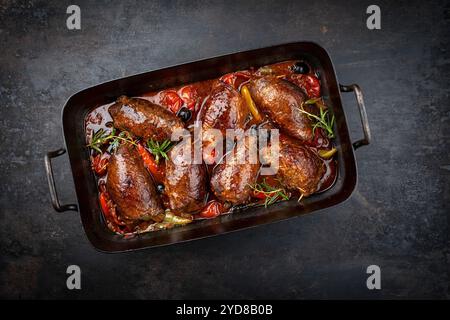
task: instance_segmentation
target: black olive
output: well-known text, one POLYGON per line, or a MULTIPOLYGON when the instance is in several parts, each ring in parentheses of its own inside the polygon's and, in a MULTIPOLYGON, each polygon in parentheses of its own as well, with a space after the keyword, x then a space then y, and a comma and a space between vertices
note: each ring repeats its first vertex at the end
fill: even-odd
POLYGON ((310 71, 309 65, 302 61, 299 61, 294 64, 291 69, 294 73, 299 74, 308 74, 310 71))
POLYGON ((177 116, 184 122, 186 122, 190 120, 192 116, 192 111, 185 107, 183 107, 178 111, 177 116))
POLYGON ((156 185, 157 190, 159 193, 163 193, 165 189, 165 186, 162 184, 157 184, 157 187, 156 185))
POLYGON ((255 124, 253 124, 249 129, 249 133, 252 135, 256 134, 258 129, 257 125, 255 124))

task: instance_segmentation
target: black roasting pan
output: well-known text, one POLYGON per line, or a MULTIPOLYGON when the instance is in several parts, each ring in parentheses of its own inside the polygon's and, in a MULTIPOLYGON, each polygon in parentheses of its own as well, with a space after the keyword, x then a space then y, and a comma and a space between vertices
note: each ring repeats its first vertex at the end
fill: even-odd
POLYGON ((142 73, 100 84, 78 92, 69 98, 62 110, 62 125, 66 147, 49 153, 44 157, 53 207, 59 212, 71 210, 79 212, 86 235, 94 247, 105 252, 120 252, 165 245, 213 236, 290 218, 336 205, 344 201, 351 195, 357 184, 357 171, 354 153, 354 149, 370 143, 370 133, 361 90, 356 84, 345 86, 338 83, 332 62, 326 51, 320 46, 311 42, 295 42, 225 55, 142 73), (84 121, 87 114, 97 106, 112 102, 121 95, 138 96, 143 93, 218 77, 227 73, 252 67, 256 67, 292 59, 305 59, 319 72, 322 85, 322 93, 336 120, 335 126, 338 168, 338 176, 334 186, 325 192, 313 195, 298 203, 295 199, 275 204, 267 208, 261 207, 252 207, 213 219, 199 221, 183 227, 143 234, 127 239, 112 233, 106 226, 103 220, 98 200, 98 194, 95 177, 90 167, 89 151, 86 147, 84 121), (77 204, 60 204, 57 194, 50 160, 63 154, 67 151, 70 161, 77 197, 77 204), (351 143, 346 119, 341 101, 341 92, 354 92, 361 119, 364 138, 351 143))

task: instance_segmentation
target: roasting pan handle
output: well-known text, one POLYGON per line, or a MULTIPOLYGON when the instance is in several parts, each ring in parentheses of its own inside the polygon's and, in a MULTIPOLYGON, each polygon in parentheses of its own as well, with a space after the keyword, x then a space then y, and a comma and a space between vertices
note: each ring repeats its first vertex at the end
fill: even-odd
POLYGON ((365 107, 362 91, 357 84, 345 85, 340 84, 340 88, 341 92, 354 92, 356 97, 357 103, 359 109, 364 136, 364 138, 356 141, 353 144, 354 150, 364 145, 368 145, 371 140, 371 134, 369 126, 368 119, 365 107))
POLYGON ((74 211, 78 211, 78 208, 76 204, 71 204, 61 205, 58 198, 52 167, 51 163, 51 159, 62 155, 67 151, 63 148, 54 151, 48 152, 45 157, 45 163, 46 171, 51 198, 52 204, 55 210, 59 212, 69 211, 70 210, 74 211))

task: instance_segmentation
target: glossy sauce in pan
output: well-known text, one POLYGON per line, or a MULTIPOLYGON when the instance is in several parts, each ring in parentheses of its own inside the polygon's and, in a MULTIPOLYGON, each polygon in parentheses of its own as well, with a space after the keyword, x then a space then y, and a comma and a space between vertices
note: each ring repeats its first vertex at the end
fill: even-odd
MULTIPOLYGON (((195 120, 198 120, 214 84, 218 81, 223 81, 233 86, 238 90, 249 81, 249 76, 259 76, 269 73, 275 76, 289 80, 293 73, 292 67, 297 61, 287 61, 256 69, 252 69, 231 73, 218 78, 154 92, 143 93, 140 97, 167 109, 176 114, 182 108, 188 108, 193 116, 184 125, 188 128, 192 126, 195 120)), ((110 156, 106 151, 101 154, 91 151, 91 158, 92 167, 96 175, 99 188, 100 200, 106 223, 112 231, 122 234, 132 234, 136 232, 136 228, 132 230, 115 225, 110 214, 104 212, 113 209, 114 204, 107 197, 104 186, 107 178, 107 172, 99 172, 99 167, 106 166, 110 156)), ((92 135, 102 129, 107 131, 112 129, 112 118, 107 109, 114 103, 110 103, 96 107, 85 117, 86 139, 87 144, 91 141, 92 135)), ((194 220, 210 218, 231 212, 234 208, 219 202, 211 191, 207 193, 204 211, 211 210, 205 214, 196 214, 192 216, 194 220)), ((330 188, 335 182, 337 175, 337 168, 336 159, 322 159, 325 167, 325 171, 318 185, 316 193, 323 192, 330 188)), ((320 88, 320 83, 314 70, 310 70, 304 77, 300 76, 302 89, 314 98, 320 88), (318 81, 308 81, 311 79, 318 81)), ((314 139, 307 147, 317 154, 318 150, 329 150, 333 148, 333 143, 332 139, 327 138, 323 131, 318 129, 314 139)), ((137 230, 158 230, 149 228, 150 222, 142 222, 137 230)), ((263 205, 265 200, 254 197, 249 205, 263 205)), ((274 178, 265 176, 258 178, 258 182, 263 182, 270 183, 274 178)), ((289 191, 291 199, 299 198, 300 193, 289 191)), ((247 127, 257 124, 251 117, 246 123, 247 127)), ((206 165, 209 177, 214 165, 206 165)), ((153 177, 155 183, 159 182, 153 177)), ((164 194, 159 195, 164 199, 164 194)))

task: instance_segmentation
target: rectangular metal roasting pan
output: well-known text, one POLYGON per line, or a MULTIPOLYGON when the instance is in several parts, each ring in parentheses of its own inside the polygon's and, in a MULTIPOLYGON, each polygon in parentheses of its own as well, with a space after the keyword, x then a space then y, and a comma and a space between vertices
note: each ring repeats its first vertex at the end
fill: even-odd
POLYGON ((71 210, 78 211, 87 237, 94 247, 103 252, 120 252, 165 245, 213 236, 290 218, 333 206, 344 201, 352 194, 357 182, 357 169, 353 150, 370 142, 370 133, 361 90, 357 85, 340 85, 337 80, 332 62, 327 52, 320 46, 311 42, 295 42, 225 55, 142 73, 104 83, 82 90, 69 98, 62 110, 62 124, 65 143, 65 147, 48 153, 45 158, 46 169, 53 207, 59 212, 71 210), (213 219, 199 221, 186 226, 167 230, 142 234, 130 239, 114 234, 106 227, 101 214, 95 177, 90 167, 89 152, 86 147, 84 122, 86 114, 97 106, 111 102, 121 95, 138 96, 142 93, 218 77, 226 73, 293 59, 306 59, 320 74, 323 95, 336 119, 335 125, 338 168, 338 177, 333 187, 325 192, 303 199, 300 205, 296 200, 281 202, 268 207, 252 207, 213 219), (67 151, 70 161, 77 197, 77 204, 61 205, 58 199, 50 160, 63 154, 67 151), (361 117, 364 138, 353 143, 350 140, 347 124, 341 101, 341 92, 354 92, 361 117))

